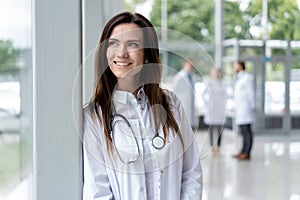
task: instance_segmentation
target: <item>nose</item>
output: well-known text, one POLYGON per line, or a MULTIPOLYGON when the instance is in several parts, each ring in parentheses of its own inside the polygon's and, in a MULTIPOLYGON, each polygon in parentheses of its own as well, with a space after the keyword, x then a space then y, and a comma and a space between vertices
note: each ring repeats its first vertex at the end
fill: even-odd
POLYGON ((117 56, 121 58, 124 57, 128 57, 129 55, 128 54, 128 50, 125 45, 121 45, 118 50, 117 55, 117 56))

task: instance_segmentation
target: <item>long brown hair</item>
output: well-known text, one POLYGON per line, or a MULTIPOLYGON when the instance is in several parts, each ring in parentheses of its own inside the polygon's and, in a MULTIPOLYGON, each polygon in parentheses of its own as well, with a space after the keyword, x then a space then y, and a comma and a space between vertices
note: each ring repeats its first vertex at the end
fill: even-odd
POLYGON ((96 114, 98 118, 103 125, 107 145, 110 152, 112 152, 112 139, 109 132, 109 121, 112 114, 112 97, 114 89, 117 83, 117 79, 108 66, 106 54, 108 46, 108 40, 113 30, 117 25, 125 23, 133 23, 142 28, 144 39, 144 54, 148 64, 143 66, 141 73, 142 82, 144 83, 144 90, 149 100, 150 105, 154 108, 155 124, 158 126, 163 124, 164 138, 166 138, 170 128, 176 133, 178 134, 183 146, 183 140, 177 123, 173 115, 168 101, 163 91, 160 87, 161 75, 162 71, 160 62, 157 33, 150 21, 140 14, 127 12, 123 12, 111 18, 104 27, 98 46, 95 57, 95 63, 96 87, 90 103, 91 112, 96 114), (163 106, 166 117, 162 115, 161 109, 155 109, 163 106), (99 108, 101 108, 102 117, 100 115, 99 108), (153 106, 157 104, 162 106, 153 106))

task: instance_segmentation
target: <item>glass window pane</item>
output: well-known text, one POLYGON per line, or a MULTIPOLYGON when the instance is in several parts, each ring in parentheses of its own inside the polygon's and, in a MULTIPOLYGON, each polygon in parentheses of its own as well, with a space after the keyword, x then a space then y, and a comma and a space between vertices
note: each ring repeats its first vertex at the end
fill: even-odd
POLYGON ((291 75, 290 90, 290 94, 289 92, 290 98, 290 102, 291 122, 291 128, 294 129, 300 129, 300 70, 299 59, 295 59, 294 61, 293 59, 290 75, 291 75))
POLYGON ((0 199, 20 199, 25 200, 30 199, 28 178, 32 170, 32 116, 32 89, 32 73, 31 57, 32 53, 31 48, 31 0, 5 0, 0 2, 0 199))
POLYGON ((285 107, 285 98, 284 100, 285 94, 284 72, 284 63, 280 62, 268 63, 266 66, 266 72, 265 93, 265 112, 266 114, 270 114, 283 115, 285 107))

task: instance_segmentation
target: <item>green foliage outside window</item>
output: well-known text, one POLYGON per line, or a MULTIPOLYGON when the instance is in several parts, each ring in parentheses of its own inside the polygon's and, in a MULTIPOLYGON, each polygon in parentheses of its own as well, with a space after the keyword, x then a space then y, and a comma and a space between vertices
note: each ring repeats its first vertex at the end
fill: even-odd
POLYGON ((0 40, 0 74, 9 73, 15 74, 17 71, 16 63, 17 55, 17 51, 13 46, 12 42, 8 40, 0 40))
MULTIPOLYGON (((177 0, 165 0, 167 3, 167 29, 175 30, 190 37, 200 43, 208 43, 214 46, 214 34, 215 29, 214 25, 215 15, 220 13, 215 13, 215 1, 199 0, 189 0, 185 1, 177 0)), ((223 2, 224 9, 223 24, 223 40, 234 38, 241 39, 263 39, 265 27, 262 26, 263 17, 262 13, 263 9, 263 0, 251 0, 246 6, 244 1, 235 1, 227 0, 223 2)), ((300 24, 300 10, 297 3, 297 0, 273 0, 268 2, 268 21, 267 25, 268 31, 268 39, 273 40, 300 40, 300 27, 297 25, 300 24)), ((157 27, 161 27, 161 23, 162 9, 161 11, 162 0, 153 0, 153 5, 150 14, 150 21, 157 27)), ((241 50, 247 55, 258 56, 263 54, 262 49, 257 48, 247 49, 241 50)), ((129 7, 133 11, 137 5, 145 2, 140 0, 124 0, 125 6, 129 7)), ((286 55, 286 49, 271 49, 271 55, 286 55)), ((292 55, 296 56, 300 55, 300 48, 296 48, 292 50, 292 55)), ((294 64, 291 68, 300 68, 300 64, 294 64)), ((230 50, 225 50, 225 55, 229 53, 230 50)), ((169 38, 171 42, 177 38, 169 38)), ((176 66, 180 66, 180 62, 177 62, 176 66)))

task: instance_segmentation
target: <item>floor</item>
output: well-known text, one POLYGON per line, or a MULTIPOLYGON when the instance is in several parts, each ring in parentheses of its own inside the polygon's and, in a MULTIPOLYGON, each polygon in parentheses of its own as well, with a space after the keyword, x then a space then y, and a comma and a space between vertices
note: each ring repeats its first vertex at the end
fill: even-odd
MULTIPOLYGON (((239 152, 241 141, 241 137, 230 130, 225 129, 222 136, 222 143, 220 153, 216 155, 212 153, 209 143, 209 138, 206 131, 199 131, 195 133, 199 146, 201 157, 203 172, 204 187, 202 200, 300 200, 300 136, 271 136, 255 135, 254 139, 254 143, 251 160, 247 161, 239 161, 231 156, 239 152)), ((18 185, 12 193, 5 197, 0 197, 0 199, 9 200, 31 199, 25 198, 30 190, 28 179, 18 185)))
POLYGON ((232 155, 238 153, 241 145, 241 136, 229 130, 224 130, 222 137, 222 144, 218 156, 212 153, 209 143, 209 138, 206 131, 196 132, 196 134, 200 150, 204 177, 203 178, 204 183, 203 200, 292 200, 300 200, 300 136, 271 136, 255 135, 254 139, 254 143, 251 160, 247 161, 239 161, 232 157, 232 155))

